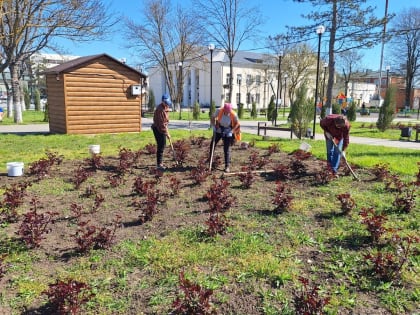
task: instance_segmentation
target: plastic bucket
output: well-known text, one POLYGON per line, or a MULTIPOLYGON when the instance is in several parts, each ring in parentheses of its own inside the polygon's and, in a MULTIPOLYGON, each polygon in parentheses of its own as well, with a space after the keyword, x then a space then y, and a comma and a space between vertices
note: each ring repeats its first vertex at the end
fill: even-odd
POLYGON ((24 163, 22 162, 8 162, 7 164, 7 168, 8 176, 21 176, 23 175, 24 163))
POLYGON ((89 152, 92 154, 99 154, 100 152, 100 145, 89 145, 89 152))
POLYGON ((307 152, 311 150, 311 145, 310 145, 307 143, 303 142, 302 144, 301 142, 299 149, 303 151, 307 152))

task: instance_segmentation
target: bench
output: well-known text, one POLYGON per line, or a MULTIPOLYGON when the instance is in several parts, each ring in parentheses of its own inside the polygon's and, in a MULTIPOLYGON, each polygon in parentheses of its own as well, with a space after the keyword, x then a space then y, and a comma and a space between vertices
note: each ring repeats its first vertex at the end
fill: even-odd
POLYGON ((266 122, 258 122, 258 129, 257 133, 260 137, 262 129, 264 132, 264 136, 266 136, 266 132, 267 130, 280 131, 289 131, 290 133, 290 139, 292 139, 293 135, 293 133, 292 128, 288 127, 269 126, 268 127, 266 122))

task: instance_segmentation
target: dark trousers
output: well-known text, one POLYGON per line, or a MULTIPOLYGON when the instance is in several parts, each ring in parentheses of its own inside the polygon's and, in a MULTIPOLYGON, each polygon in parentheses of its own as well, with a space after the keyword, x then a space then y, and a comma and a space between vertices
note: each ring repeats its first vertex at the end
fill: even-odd
POLYGON ((210 146, 210 155, 213 145, 213 139, 215 142, 215 148, 220 139, 223 139, 223 143, 224 157, 225 167, 227 167, 230 165, 231 155, 231 147, 233 139, 233 137, 223 136, 223 134, 221 133, 215 133, 212 139, 210 146))
POLYGON ((154 127, 152 127, 152 128, 157 145, 156 160, 158 166, 162 164, 163 157, 163 153, 166 145, 166 136, 165 134, 160 132, 154 127))

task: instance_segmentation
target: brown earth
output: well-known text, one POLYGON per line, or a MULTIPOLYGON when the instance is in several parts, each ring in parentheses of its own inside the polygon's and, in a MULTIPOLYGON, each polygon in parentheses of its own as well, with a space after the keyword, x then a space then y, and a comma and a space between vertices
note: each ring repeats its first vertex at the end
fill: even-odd
MULTIPOLYGON (((165 160, 169 168, 162 174, 156 172, 154 168, 155 155, 142 152, 138 161, 124 176, 124 183, 112 188, 106 176, 116 173, 119 163, 118 153, 114 156, 103 157, 104 166, 95 172, 89 180, 81 185, 80 189, 76 190, 72 182, 77 168, 81 166, 87 167, 87 161, 64 161, 59 165, 54 165, 48 177, 38 180, 26 170, 25 175, 21 177, 0 176, 0 187, 10 187, 11 184, 24 181, 31 181, 32 185, 28 190, 24 205, 19 208, 22 214, 31 207, 29 201, 35 197, 40 203, 39 211, 54 211, 58 213, 58 217, 38 249, 29 249, 34 257, 32 270, 26 270, 29 276, 36 276, 47 280, 55 279, 80 258, 74 238, 77 228, 75 217, 69 206, 74 203, 83 207, 83 218, 95 226, 109 226, 117 215, 121 216, 121 227, 117 229, 114 245, 126 240, 137 241, 151 237, 162 238, 181 228, 195 226, 203 226, 208 217, 208 204, 204 196, 213 182, 212 175, 217 180, 224 177, 229 183, 229 190, 237 200, 231 210, 235 217, 254 215, 259 214, 263 217, 272 215, 274 206, 272 200, 275 190, 276 177, 271 171, 280 164, 290 166, 296 159, 296 155, 283 152, 268 153, 268 151, 251 147, 242 149, 238 144, 233 147, 231 172, 238 172, 249 163, 251 154, 256 154, 260 160, 266 158, 268 163, 255 171, 256 180, 250 189, 243 189, 237 175, 222 173, 223 165, 217 166, 203 184, 197 185, 191 177, 191 170, 204 161, 208 151, 209 144, 208 140, 196 139, 185 144, 191 150, 181 165, 175 165, 170 148, 165 151, 165 160), (152 220, 142 224, 139 220, 139 211, 133 208, 132 203, 136 196, 132 189, 134 180, 140 176, 145 182, 158 180, 157 188, 161 193, 161 200, 158 206, 159 211, 152 220), (104 201, 97 211, 91 211, 94 205, 93 191, 104 196, 104 201), (176 178, 179 182, 179 192, 174 193, 170 178, 176 178)), ((262 297, 257 293, 262 289, 270 289, 272 285, 266 281, 254 280, 245 282, 233 281, 218 290, 223 292, 225 297, 224 301, 213 300, 219 314, 264 314, 262 297)), ((154 277, 146 270, 135 268, 128 274, 128 287, 125 292, 113 292, 115 297, 126 294, 131 295, 127 314, 165 314, 170 310, 157 311, 148 302, 159 287, 140 288, 138 284, 144 278, 150 279, 154 277)), ((297 199, 307 193, 320 194, 313 187, 316 182, 315 177, 325 171, 326 162, 310 156, 302 160, 303 168, 300 173, 291 173, 290 179, 284 180, 297 199)), ((364 299, 364 303, 358 302, 353 310, 342 309, 339 314, 390 314, 381 307, 377 297, 361 291, 359 297, 364 299)), ((21 216, 18 222, 5 225, 1 228, 0 253, 14 250, 12 244, 18 243, 16 232, 22 220, 21 216)), ((312 262, 312 266, 308 264, 303 273, 311 276, 311 269, 325 258, 323 253, 311 246, 302 246, 296 255, 296 259, 312 262)), ((9 301, 18 295, 13 279, 18 276, 10 265, 0 283, 2 290, 2 301, 9 301)), ((50 314, 51 310, 42 305, 45 301, 45 295, 34 299, 30 304, 20 306, 21 314, 50 314)), ((314 231, 328 224, 327 220, 320 218, 318 209, 313 209, 311 225, 301 226, 310 236, 314 231)), ((276 225, 264 227, 264 233, 275 236, 281 228, 281 221, 276 225)), ((111 247, 107 250, 106 259, 118 257, 119 253, 111 247)), ((326 277, 319 281, 342 281, 327 275, 318 274, 315 278, 326 277)), ((216 149, 215 160, 223 160, 222 147, 216 149)), ((12 311, 6 306, 0 304, 0 314, 7 314, 12 311)), ((363 189, 364 185, 369 185, 368 180, 357 183, 357 189, 363 189)), ((286 291, 290 292, 292 283, 285 283, 286 291)), ((366 171, 363 176, 368 178, 373 176, 366 171)), ((90 268, 94 273, 95 263, 91 262, 90 268)), ((233 236, 228 233, 221 237, 229 238, 233 236)), ((342 170, 341 176, 350 176, 342 170)), ((240 221, 232 221, 240 225, 240 221)))

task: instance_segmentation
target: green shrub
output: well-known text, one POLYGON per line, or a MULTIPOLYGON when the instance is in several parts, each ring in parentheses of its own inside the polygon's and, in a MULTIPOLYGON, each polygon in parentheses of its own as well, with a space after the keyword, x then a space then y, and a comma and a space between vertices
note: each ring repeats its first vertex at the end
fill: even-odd
POLYGON ((241 119, 243 118, 244 110, 244 105, 243 103, 239 103, 238 106, 237 110, 238 118, 241 119))
POLYGON ((306 98, 307 92, 307 88, 304 84, 303 86, 299 87, 296 93, 296 99, 293 104, 291 108, 290 115, 291 126, 294 132, 298 137, 299 139, 306 134, 306 130, 307 130, 313 118, 314 114, 314 108, 312 100, 306 98))
POLYGON ((213 114, 214 114, 216 110, 216 106, 214 101, 212 99, 209 112, 209 118, 211 118, 213 114))
POLYGON ((257 117, 257 106, 255 102, 253 102, 252 105, 251 114, 251 118, 256 119, 257 117))
POLYGON ((25 108, 28 110, 30 107, 30 95, 29 91, 27 87, 24 87, 23 94, 24 92, 24 100, 25 108))
POLYGON ((193 118, 194 120, 198 120, 200 116, 200 104, 198 102, 195 102, 194 106, 193 104, 193 118))
POLYGON ((355 102, 352 102, 348 105, 347 110, 347 119, 350 121, 355 121, 356 119, 356 106, 355 102))
POLYGON ((35 110, 38 111, 40 110, 40 91, 37 89, 35 89, 34 94, 34 98, 35 110))
POLYGON ((149 98, 148 105, 147 107, 149 112, 153 112, 155 108, 156 103, 154 94, 153 90, 149 90, 149 98))
POLYGON ((395 86, 391 86, 391 87, 387 89, 384 101, 382 105, 379 110, 379 114, 378 119, 376 125, 379 130, 383 132, 388 129, 389 129, 391 125, 394 118, 396 106, 396 102, 395 98, 396 92, 396 88, 395 86))
POLYGON ((276 113, 275 106, 274 96, 272 96, 270 100, 270 102, 267 109, 267 120, 272 122, 272 123, 274 122, 276 113))
POLYGON ((337 103, 333 103, 335 104, 332 104, 332 114, 341 114, 341 104, 337 103))

